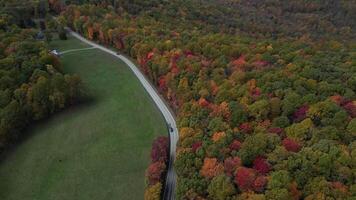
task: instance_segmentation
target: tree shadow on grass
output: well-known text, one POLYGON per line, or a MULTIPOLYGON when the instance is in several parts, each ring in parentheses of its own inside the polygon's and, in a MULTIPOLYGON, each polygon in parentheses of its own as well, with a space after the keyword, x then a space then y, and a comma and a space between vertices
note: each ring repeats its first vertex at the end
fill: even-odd
POLYGON ((80 103, 70 106, 54 113, 50 116, 46 118, 39 120, 31 122, 30 125, 25 128, 20 134, 15 137, 11 138, 7 145, 4 148, 0 149, 0 165, 10 156, 14 153, 18 146, 19 146, 24 143, 30 139, 34 136, 36 131, 33 131, 37 128, 44 125, 49 123, 58 118, 68 114, 71 113, 79 112, 81 110, 85 110, 96 105, 97 104, 99 100, 95 98, 87 96, 81 100, 80 103))

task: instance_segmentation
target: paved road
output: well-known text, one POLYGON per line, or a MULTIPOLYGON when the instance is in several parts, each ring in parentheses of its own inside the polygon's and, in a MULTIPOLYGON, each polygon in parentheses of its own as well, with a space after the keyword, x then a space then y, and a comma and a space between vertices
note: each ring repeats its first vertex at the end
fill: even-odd
POLYGON ((61 55, 72 52, 82 51, 87 50, 96 49, 96 47, 89 47, 89 48, 75 49, 73 49, 65 51, 61 51, 60 54, 61 55))
POLYGON ((166 183, 164 193, 164 200, 172 200, 174 199, 176 179, 176 175, 174 170, 173 163, 175 159, 176 147, 178 139, 178 131, 175 119, 165 103, 163 101, 156 91, 152 86, 147 80, 135 64, 128 59, 122 55, 118 55, 117 52, 111 50, 103 46, 99 45, 84 38, 80 35, 72 31, 68 30, 71 35, 85 43, 86 43, 96 48, 106 52, 120 59, 127 64, 139 80, 145 89, 149 94, 163 115, 165 119, 167 124, 170 124, 174 131, 169 130, 170 140, 170 156, 167 176, 166 179, 166 183))

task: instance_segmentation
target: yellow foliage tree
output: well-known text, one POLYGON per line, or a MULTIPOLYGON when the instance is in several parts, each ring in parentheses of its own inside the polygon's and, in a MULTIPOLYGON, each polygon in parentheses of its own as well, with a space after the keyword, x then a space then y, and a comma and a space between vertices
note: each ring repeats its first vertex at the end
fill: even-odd
POLYGON ((159 182, 154 185, 147 188, 144 195, 144 200, 160 200, 161 191, 162 187, 162 184, 159 182))
POLYGON ((294 124, 286 128, 286 132, 287 136, 294 139, 301 140, 305 139, 308 135, 308 134, 313 127, 313 123, 311 119, 309 118, 306 119, 299 123, 294 124))
POLYGON ((187 127, 182 127, 179 132, 179 137, 180 141, 183 141, 185 138, 190 137, 194 135, 194 129, 187 127))

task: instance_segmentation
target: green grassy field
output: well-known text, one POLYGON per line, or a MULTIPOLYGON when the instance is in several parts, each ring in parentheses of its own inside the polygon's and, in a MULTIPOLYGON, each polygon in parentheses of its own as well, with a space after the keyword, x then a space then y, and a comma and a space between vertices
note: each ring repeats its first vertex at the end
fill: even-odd
MULTIPOLYGON (((90 200, 113 199, 128 200, 143 199, 144 185, 144 172, 149 163, 149 152, 152 141, 158 135, 164 135, 166 131, 164 120, 144 89, 125 64, 112 56, 95 49, 64 54, 61 58, 65 72, 79 74, 87 88, 92 99, 91 103, 85 104, 68 109, 43 122, 29 129, 31 136, 12 150, 6 158, 0 164, 0 200, 73 200, 86 199, 90 200)), ((75 39, 71 38, 67 41, 53 41, 52 46, 57 49, 64 50, 89 47, 75 39)))

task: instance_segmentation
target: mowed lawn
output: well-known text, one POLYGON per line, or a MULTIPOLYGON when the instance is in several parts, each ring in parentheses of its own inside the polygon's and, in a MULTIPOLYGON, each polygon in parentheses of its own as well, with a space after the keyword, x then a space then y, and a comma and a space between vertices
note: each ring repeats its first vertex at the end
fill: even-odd
MULTIPOLYGON (((113 199, 128 200, 143 199, 144 189, 144 173, 149 163, 150 148, 154 137, 167 134, 164 120, 159 111, 128 67, 121 61, 97 49, 68 53, 61 58, 65 72, 80 74, 92 100, 88 103, 70 108, 45 121, 41 122, 28 130, 30 137, 15 147, 4 160, 0 162, 0 200, 100 200, 109 200, 113 199)), ((57 49, 63 50, 83 48, 89 47, 75 39, 71 38, 67 41, 53 41, 52 46, 57 49)))

